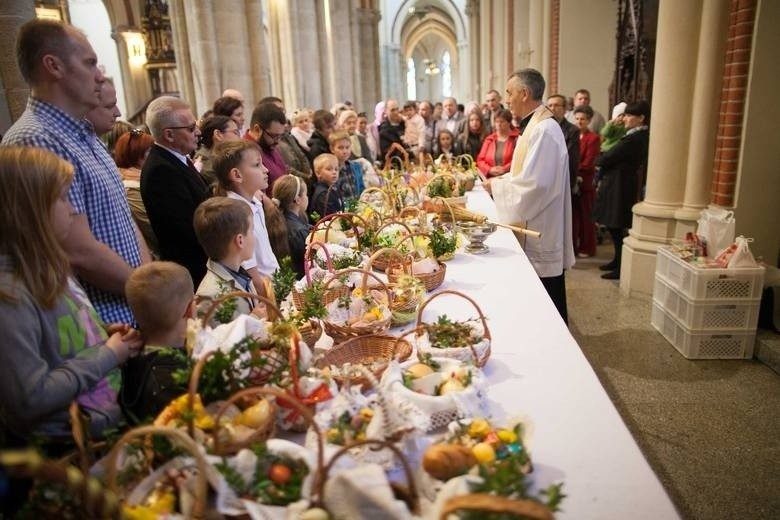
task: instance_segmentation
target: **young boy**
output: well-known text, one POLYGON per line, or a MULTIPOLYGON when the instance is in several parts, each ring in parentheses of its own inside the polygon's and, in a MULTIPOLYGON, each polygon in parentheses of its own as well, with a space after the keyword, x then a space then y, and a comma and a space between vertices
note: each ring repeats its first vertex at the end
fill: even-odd
POLYGON ((173 373, 177 370, 188 367, 185 343, 187 320, 195 316, 193 282, 187 269, 173 262, 151 262, 136 269, 127 280, 125 290, 128 303, 145 338, 146 344, 141 355, 129 359, 123 368, 123 380, 119 398, 120 405, 129 423, 138 424, 156 417, 170 401, 188 391, 186 383, 178 384, 174 382, 173 373))
POLYGON ((262 162, 262 157, 258 145, 250 141, 242 140, 238 141, 219 143, 215 148, 212 160, 218 184, 217 195, 222 195, 244 202, 251 210, 253 221, 255 240, 253 255, 242 264, 250 276, 258 293, 263 293, 263 276, 269 277, 279 266, 271 246, 264 211, 264 204, 274 205, 262 192, 268 187, 268 171, 262 162), (263 201, 257 198, 258 192, 263 201))
POLYGON ((309 203, 308 212, 311 220, 316 223, 318 219, 330 214, 343 211, 343 199, 337 182, 339 173, 338 160, 336 155, 325 153, 317 156, 314 160, 314 169, 317 180, 309 203))
POLYGON ((338 184, 339 188, 344 199, 358 199, 365 187, 362 167, 356 162, 349 159, 352 157, 352 150, 351 141, 348 133, 344 131, 337 131, 330 134, 328 138, 330 145, 331 153, 337 158, 339 167, 338 184))
MULTIPOLYGON (((204 314, 211 305, 210 299, 215 299, 230 292, 239 291, 257 294, 250 275, 241 264, 252 257, 255 249, 255 236, 253 230, 253 215, 248 205, 241 201, 226 197, 214 197, 203 202, 196 210, 194 216, 194 227, 197 238, 208 257, 206 275, 196 291, 196 295, 205 299, 198 306, 198 315, 204 314)), ((236 298, 222 304, 212 316, 209 323, 212 327, 231 321, 240 315, 252 312, 262 316, 262 306, 256 307, 256 301, 251 298, 236 298)))

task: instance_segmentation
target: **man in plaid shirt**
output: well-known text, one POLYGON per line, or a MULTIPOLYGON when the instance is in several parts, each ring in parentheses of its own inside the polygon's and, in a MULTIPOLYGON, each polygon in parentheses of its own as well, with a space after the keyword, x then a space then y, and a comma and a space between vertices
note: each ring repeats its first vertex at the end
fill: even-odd
POLYGON ((77 212, 65 248, 74 271, 80 278, 92 303, 106 323, 133 323, 133 317, 124 296, 124 285, 132 270, 149 259, 145 244, 132 219, 119 172, 112 159, 94 132, 94 128, 84 117, 86 113, 100 104, 101 85, 106 80, 98 67, 97 56, 85 36, 72 26, 49 20, 32 20, 21 28, 17 41, 17 55, 20 71, 31 89, 26 110, 3 138, 2 146, 32 146, 47 149, 73 164, 75 172, 69 194, 70 200, 77 212))

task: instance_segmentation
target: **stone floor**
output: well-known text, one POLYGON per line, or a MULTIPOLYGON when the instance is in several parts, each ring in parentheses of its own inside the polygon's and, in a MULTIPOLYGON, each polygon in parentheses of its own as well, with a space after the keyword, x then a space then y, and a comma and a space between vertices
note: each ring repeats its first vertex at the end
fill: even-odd
POLYGON ((650 324, 651 296, 621 296, 617 281, 601 280, 598 266, 611 259, 612 245, 601 245, 595 258, 579 259, 576 266, 567 274, 567 294, 571 332, 579 344, 625 422, 683 518, 692 520, 729 519, 780 519, 780 376, 756 360, 686 360, 650 324))

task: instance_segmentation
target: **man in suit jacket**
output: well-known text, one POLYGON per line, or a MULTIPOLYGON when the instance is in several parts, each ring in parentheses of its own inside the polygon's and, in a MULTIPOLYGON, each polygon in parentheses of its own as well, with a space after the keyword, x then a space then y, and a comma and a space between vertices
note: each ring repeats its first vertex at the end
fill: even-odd
POLYGON ((552 112, 555 118, 559 123, 564 134, 569 158, 570 185, 573 190, 576 183, 580 157, 580 136, 579 129, 565 118, 565 113, 566 101, 565 97, 559 94, 554 94, 548 97, 547 106, 552 112))
POLYGON ((143 166, 141 176, 141 193, 151 225, 159 242, 161 259, 173 261, 187 268, 196 287, 205 275, 207 258, 197 240, 193 226, 193 215, 198 205, 209 197, 208 187, 188 156, 196 149, 200 133, 189 105, 179 98, 164 96, 152 101, 146 111, 146 122, 155 141, 143 166))

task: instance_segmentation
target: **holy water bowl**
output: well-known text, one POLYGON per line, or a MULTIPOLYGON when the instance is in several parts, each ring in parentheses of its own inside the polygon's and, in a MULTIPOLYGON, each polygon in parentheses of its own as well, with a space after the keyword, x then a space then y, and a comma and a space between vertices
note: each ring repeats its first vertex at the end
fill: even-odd
POLYGON ((464 234, 470 242, 465 248, 466 251, 473 254, 485 254, 489 249, 484 243, 488 236, 495 232, 497 227, 494 223, 486 222, 480 224, 475 222, 468 221, 458 223, 459 231, 464 234))

